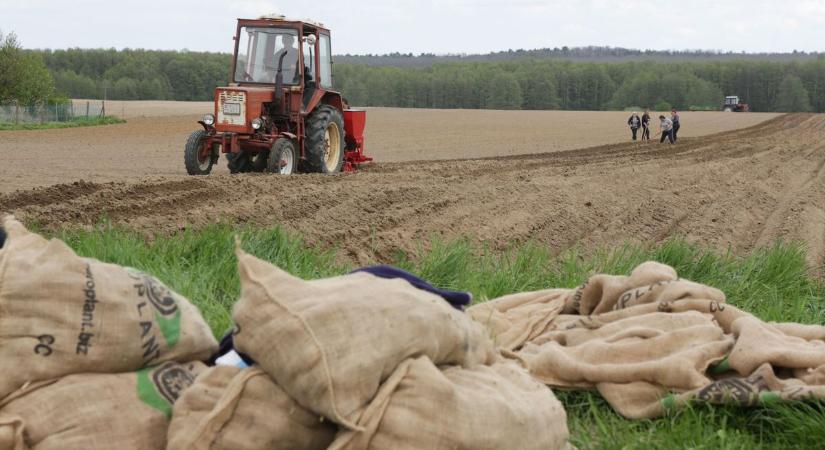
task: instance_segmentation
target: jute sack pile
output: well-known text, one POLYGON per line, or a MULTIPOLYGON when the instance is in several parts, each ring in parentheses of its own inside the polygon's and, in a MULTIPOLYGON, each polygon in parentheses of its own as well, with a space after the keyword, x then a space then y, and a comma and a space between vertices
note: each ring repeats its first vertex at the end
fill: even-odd
POLYGON ((229 366, 217 366, 209 369, 198 377, 193 386, 186 390, 174 405, 172 421, 168 433, 167 450, 222 450, 251 450, 277 448, 287 450, 325 450, 333 440, 336 430, 334 425, 298 405, 259 368, 240 368, 229 366))
POLYGON ((519 365, 504 361, 488 366, 437 368, 426 356, 404 361, 381 388, 358 422, 363 431, 341 430, 330 450, 381 449, 451 449, 455 450, 534 449, 549 450, 567 448, 568 434, 565 411, 550 389, 534 380, 519 365))
POLYGON ((376 394, 381 383, 389 377, 400 363, 411 357, 426 356, 438 365, 456 365, 470 367, 492 361, 495 354, 493 345, 483 327, 436 295, 413 287, 406 280, 381 278, 362 272, 320 280, 304 281, 237 249, 242 293, 233 313, 237 327, 234 341, 237 349, 251 357, 299 404, 345 427, 356 429, 360 413, 376 394))
POLYGON ((151 369, 119 374, 76 374, 53 380, 34 382, 12 393, 0 402, 0 449, 64 450, 69 449, 100 450, 109 449, 138 450, 165 449, 166 433, 174 401, 194 380, 198 372, 206 367, 200 363, 181 364, 169 362, 151 369), (3 417, 13 418, 4 421, 3 417))
POLYGON ((673 268, 656 262, 647 262, 637 267, 629 276, 595 275, 576 289, 552 289, 514 294, 472 306, 466 312, 474 319, 486 326, 498 345, 506 350, 516 350, 549 330, 557 329, 579 320, 583 316, 597 316, 604 313, 643 304, 657 303, 694 298, 709 299, 724 303, 725 295, 717 289, 679 278, 673 268))
POLYGON ((484 313, 493 318, 507 317, 520 338, 512 340, 506 355, 523 363, 535 378, 555 387, 597 389, 618 412, 629 418, 657 417, 668 408, 692 401, 731 401, 746 405, 754 404, 754 399, 772 399, 789 400, 822 395, 825 382, 825 327, 795 324, 770 324, 725 303, 725 295, 716 289, 679 278, 672 268, 656 263, 645 263, 635 269, 629 277, 604 275, 593 276, 579 288, 565 293, 559 290, 519 294, 526 302, 514 302, 511 296, 491 301, 488 305, 470 308, 469 313, 494 330, 503 321, 478 319, 484 313), (780 369, 793 374, 780 379, 772 374, 780 369), (730 386, 740 386, 748 395, 732 392, 730 386), (548 314, 544 318, 536 311, 548 314))
POLYGON ((0 380, 0 399, 29 382, 53 379, 76 373, 115 373, 128 372, 170 361, 188 361, 205 359, 218 347, 214 337, 197 309, 186 299, 171 291, 155 278, 135 270, 80 257, 61 241, 54 239, 49 241, 29 231, 12 217, 7 216, 1 221, 7 237, 0 251, 0 360, 4 366, 0 380))

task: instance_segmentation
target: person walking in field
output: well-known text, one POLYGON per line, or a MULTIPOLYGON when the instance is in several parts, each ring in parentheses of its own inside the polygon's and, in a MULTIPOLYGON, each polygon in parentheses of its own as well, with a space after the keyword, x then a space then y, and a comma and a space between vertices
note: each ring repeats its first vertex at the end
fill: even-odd
POLYGON ((659 115, 660 123, 660 128, 662 132, 660 140, 660 144, 663 143, 666 138, 668 139, 670 144, 674 144, 675 143, 673 135, 673 124, 672 120, 668 119, 663 115, 659 115))
POLYGON ((633 113, 627 122, 632 132, 632 140, 635 141, 637 140, 637 132, 641 125, 641 120, 636 112, 633 113))
POLYGON ((673 141, 676 142, 678 138, 678 136, 677 136, 680 126, 680 120, 679 115, 676 109, 674 107, 671 112, 671 120, 673 124, 673 141))
POLYGON ((650 140, 650 122, 651 118, 649 113, 649 109, 645 109, 645 111, 641 118, 642 128, 642 133, 641 140, 650 140))

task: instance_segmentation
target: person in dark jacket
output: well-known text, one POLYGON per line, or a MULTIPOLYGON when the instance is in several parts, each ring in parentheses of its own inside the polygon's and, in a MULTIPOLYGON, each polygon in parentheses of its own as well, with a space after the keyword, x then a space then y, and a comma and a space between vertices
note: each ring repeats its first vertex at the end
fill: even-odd
POLYGON ((650 140, 650 125, 651 117, 649 113, 649 109, 645 109, 645 111, 641 118, 642 128, 642 133, 641 140, 650 140))
POLYGON ((677 136, 680 126, 680 120, 679 115, 676 109, 674 107, 671 112, 671 120, 673 124, 673 142, 677 141, 678 136, 677 136))
POLYGON ((633 112, 627 123, 630 128, 632 132, 632 138, 634 141, 637 140, 637 132, 641 125, 641 120, 636 112, 633 112))

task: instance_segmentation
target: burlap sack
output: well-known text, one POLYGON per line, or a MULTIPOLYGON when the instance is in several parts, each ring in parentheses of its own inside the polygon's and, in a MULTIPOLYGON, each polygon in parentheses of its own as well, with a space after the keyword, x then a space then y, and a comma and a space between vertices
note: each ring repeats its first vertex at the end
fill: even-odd
POLYGON ((634 289, 648 286, 665 281, 674 281, 678 279, 676 271, 672 268, 666 265, 654 262, 646 262, 636 267, 629 276, 595 275, 589 278, 585 283, 580 286, 568 300, 563 311, 564 314, 579 314, 583 315, 598 314, 612 310, 623 293, 634 289))
MULTIPOLYGON (((636 311, 624 315, 604 313, 591 316, 572 314, 560 314, 563 310, 572 308, 573 302, 582 301, 590 309, 604 309, 601 305, 611 305, 611 312, 646 305, 656 305, 646 309, 653 311, 671 312, 673 302, 700 299, 702 310, 725 309, 721 305, 725 300, 724 294, 717 289, 686 280, 661 281, 622 292, 623 288, 639 282, 671 274, 669 267, 656 263, 646 263, 637 268, 632 277, 620 277, 601 275, 591 277, 590 281, 578 289, 552 289, 514 294, 472 306, 466 311, 472 318, 486 326, 498 345, 505 350, 514 351, 548 331, 577 327, 596 328, 595 322, 603 324, 615 318, 637 315, 636 311)), ((691 308, 684 304, 682 310, 687 311, 691 308)))
POLYGON ((201 363, 181 364, 168 362, 153 368, 124 374, 74 374, 59 379, 33 383, 9 395, 0 405, 1 413, 22 419, 24 442, 34 450, 56 450, 79 449, 89 450, 128 449, 143 450, 164 449, 166 441, 166 432, 174 401, 193 382, 195 377, 204 367, 201 363))
POLYGON ((441 371, 426 357, 404 361, 382 387, 359 421, 364 431, 341 430, 330 450, 355 449, 448 449, 457 450, 540 449, 547 450, 567 448, 568 431, 565 411, 550 389, 533 380, 521 367, 509 362, 500 362, 490 366, 476 366, 470 369, 450 367, 441 371))
POLYGON ((77 256, 68 246, 56 239, 49 241, 25 229, 22 224, 7 215, 2 224, 8 235, 5 244, 0 250, 0 360, 4 366, 0 381, 0 399, 29 381, 52 379, 75 373, 100 372, 114 373, 126 372, 172 360, 179 361, 206 359, 218 346, 209 328, 196 308, 186 299, 171 291, 153 277, 134 270, 77 256))
MULTIPOLYGON (((784 333, 782 329, 789 330, 789 326, 777 327, 773 324, 763 322, 755 317, 742 317, 734 322, 732 328, 733 333, 736 338, 736 344, 730 354, 729 359, 730 367, 742 375, 749 375, 763 364, 768 363, 775 367, 791 369, 811 369, 825 366, 825 341, 816 339, 809 340, 784 333)), ((808 328, 811 332, 813 327, 808 328)))
POLYGON ((794 377, 800 380, 804 383, 810 385, 825 385, 825 365, 815 368, 798 369, 794 370, 794 377))
POLYGON ((203 373, 175 404, 168 434, 167 450, 211 449, 216 450, 294 449, 299 450, 326 449, 333 440, 336 430, 334 425, 298 405, 259 368, 242 369, 230 366, 216 366, 203 373))
POLYGON ((494 355, 493 345, 482 326, 451 306, 439 296, 415 288, 402 279, 383 279, 363 272, 321 280, 304 281, 237 249, 242 292, 234 312, 234 319, 238 329, 234 338, 236 348, 250 356, 299 404, 344 426, 354 428, 359 412, 373 398, 382 382, 407 358, 425 355, 440 364, 469 366, 490 361, 494 355))
POLYGON ((478 322, 484 324, 497 345, 506 350, 516 350, 529 341, 539 336, 547 330, 562 310, 568 297, 574 292, 570 289, 550 289, 542 291, 530 292, 514 294, 477 304, 467 309, 467 314, 478 322))
POLYGON ((579 328, 590 329, 596 329, 609 323, 653 313, 668 313, 697 312, 708 315, 726 334, 732 333, 732 324, 738 319, 744 317, 752 317, 752 315, 726 303, 703 299, 685 299, 676 301, 664 301, 637 305, 597 315, 588 316, 572 315, 563 314, 558 316, 549 327, 549 331, 554 331, 579 328))
POLYGON ((28 450, 28 446, 25 445, 23 435, 23 421, 20 417, 14 416, 7 416, 0 413, 0 450, 28 450))
POLYGON ((747 377, 726 377, 716 380, 701 388, 682 393, 674 393, 662 387, 643 382, 620 384, 601 383, 597 385, 598 391, 618 413, 629 419, 654 418, 663 415, 666 411, 676 409, 690 403, 703 403, 733 405, 746 407, 778 402, 786 402, 813 399, 825 399, 825 384, 812 385, 798 379, 779 379, 770 364, 763 364, 747 377))
POLYGON ((724 358, 733 346, 733 339, 714 324, 710 315, 689 311, 681 313, 651 313, 615 321, 596 328, 577 328, 548 332, 525 346, 518 356, 535 378, 551 386, 593 388, 597 382, 626 383, 643 381, 679 390, 691 390, 707 385, 710 381, 705 372, 710 365, 724 358))

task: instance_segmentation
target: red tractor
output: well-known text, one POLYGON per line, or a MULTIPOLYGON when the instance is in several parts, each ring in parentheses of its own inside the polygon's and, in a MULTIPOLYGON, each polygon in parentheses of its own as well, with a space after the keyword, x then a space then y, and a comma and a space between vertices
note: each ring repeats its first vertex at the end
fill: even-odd
POLYGON ((738 96, 727 96, 724 103, 722 107, 722 111, 727 112, 749 112, 749 105, 745 103, 741 102, 738 96))
POLYGON ((189 175, 207 175, 221 154, 225 154, 230 172, 270 172, 284 174, 299 172, 333 173, 354 171, 358 165, 373 160, 364 154, 363 132, 366 118, 366 112, 349 109, 339 92, 333 90, 331 42, 330 31, 317 22, 288 20, 281 16, 265 16, 258 19, 238 19, 229 87, 220 87, 215 90, 214 113, 205 115, 198 123, 204 128, 191 133, 185 145, 185 165, 189 175))

